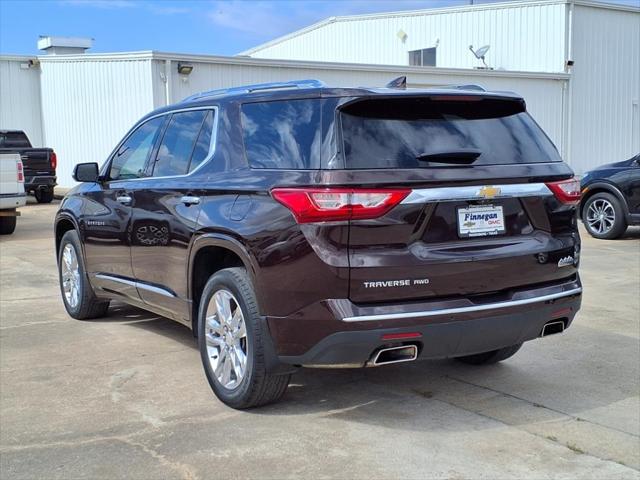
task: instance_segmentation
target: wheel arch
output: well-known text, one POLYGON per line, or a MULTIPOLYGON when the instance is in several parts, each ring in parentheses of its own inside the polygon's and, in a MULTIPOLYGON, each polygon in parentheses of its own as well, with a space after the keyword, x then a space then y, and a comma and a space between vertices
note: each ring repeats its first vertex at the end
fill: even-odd
POLYGON ((57 217, 54 228, 55 238, 55 251, 56 259, 58 254, 62 238, 66 232, 72 230, 76 230, 79 234, 79 229, 77 223, 72 217, 65 215, 57 217))
POLYGON ((232 267, 244 267, 248 274, 254 286, 256 285, 256 275, 257 269, 254 261, 242 243, 226 234, 209 233, 197 237, 193 243, 190 251, 188 265, 188 294, 191 301, 191 324, 194 334, 197 335, 197 314, 202 291, 209 278, 216 272, 222 269, 232 267))
POLYGON ((625 215, 625 218, 628 219, 629 215, 628 205, 624 196, 620 190, 613 184, 605 182, 595 182, 586 186, 585 188, 586 192, 584 193, 580 203, 579 214, 582 220, 584 207, 589 198, 598 193, 609 193, 615 196, 621 204, 625 215))

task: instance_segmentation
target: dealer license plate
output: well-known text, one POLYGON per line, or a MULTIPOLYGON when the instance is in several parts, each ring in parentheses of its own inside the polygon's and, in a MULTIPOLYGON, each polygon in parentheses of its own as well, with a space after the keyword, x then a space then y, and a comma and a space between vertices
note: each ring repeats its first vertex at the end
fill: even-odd
POLYGON ((460 237, 475 237, 497 235, 505 233, 503 206, 483 205, 478 206, 472 206, 468 208, 460 208, 457 210, 458 218, 458 232, 460 237))

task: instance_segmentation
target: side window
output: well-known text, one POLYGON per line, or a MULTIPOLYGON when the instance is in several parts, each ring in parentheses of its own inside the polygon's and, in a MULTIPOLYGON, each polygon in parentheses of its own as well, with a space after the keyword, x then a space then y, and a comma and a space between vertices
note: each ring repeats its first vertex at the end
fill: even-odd
POLYGON ((321 126, 320 117, 320 101, 315 99, 278 101, 259 103, 251 103, 242 105, 242 124, 245 150, 251 168, 290 169, 316 169, 320 167, 321 126))
POLYGON ((189 165, 196 146, 196 141, 205 122, 205 117, 210 113, 206 110, 191 111, 174 113, 167 127, 159 147, 152 173, 154 177, 170 176, 186 174, 189 170, 189 165))
POLYGON ((111 180, 138 178, 143 176, 144 167, 165 119, 164 117, 156 117, 144 123, 134 131, 120 147, 114 156, 111 163, 109 176, 111 180))
POLYGON ((215 113, 213 111, 209 111, 206 116, 196 142, 193 152, 188 170, 190 172, 199 166, 207 157, 211 148, 211 141, 213 129, 214 117, 215 113))

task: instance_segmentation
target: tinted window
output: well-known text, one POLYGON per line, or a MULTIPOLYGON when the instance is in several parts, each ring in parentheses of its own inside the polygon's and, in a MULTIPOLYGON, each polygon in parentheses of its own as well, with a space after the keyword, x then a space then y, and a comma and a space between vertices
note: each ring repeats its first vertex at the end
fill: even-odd
POLYGON ((319 168, 320 162, 320 149, 321 139, 319 99, 293 100, 246 104, 242 106, 242 123, 246 153, 251 168, 296 169, 312 169, 319 168))
POLYGON ((209 111, 206 116, 197 139, 193 152, 188 170, 190 172, 199 166, 207 157, 210 150, 214 116, 214 112, 209 111))
POLYGON ((30 148, 31 146, 29 140, 24 132, 0 132, 0 148, 30 148))
POLYGON ((472 165, 550 162, 560 160, 557 150, 540 128, 524 110, 524 104, 516 101, 502 100, 458 101, 434 100, 423 98, 406 98, 386 100, 366 100, 345 106, 341 114, 341 120, 346 164, 347 168, 418 168, 444 164, 431 160, 418 160, 418 157, 472 149, 481 152, 472 165))
POLYGON ((120 147, 113 158, 111 165, 110 174, 111 179, 120 179, 137 178, 143 176, 144 167, 165 119, 164 117, 157 117, 146 122, 135 130, 120 147))
POLYGON ((181 112, 173 114, 165 132, 159 147, 152 173, 153 177, 164 176, 180 175, 188 173, 189 168, 189 164, 196 140, 199 134, 208 111, 204 110, 196 110, 198 111, 181 112))

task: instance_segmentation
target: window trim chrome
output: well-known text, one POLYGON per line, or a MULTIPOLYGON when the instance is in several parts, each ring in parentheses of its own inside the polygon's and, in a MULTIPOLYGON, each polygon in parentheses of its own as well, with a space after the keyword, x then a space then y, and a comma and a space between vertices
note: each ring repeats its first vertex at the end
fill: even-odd
POLYGON ((517 197, 552 196, 553 194, 545 183, 521 183, 517 184, 483 185, 414 189, 400 204, 412 204, 430 202, 463 201, 468 200, 488 200, 517 197), (487 187, 500 189, 500 193, 491 197, 486 197, 481 194, 482 189, 487 187))
POLYGON ((218 126, 219 114, 219 106, 214 105, 203 106, 183 108, 167 111, 145 118, 134 125, 127 134, 117 145, 110 155, 105 167, 105 174, 110 170, 115 154, 120 148, 139 127, 152 120, 159 117, 168 116, 177 113, 201 110, 213 110, 214 114, 214 120, 212 128, 209 151, 204 160, 193 170, 185 174, 165 176, 152 176, 124 179, 107 179, 106 181, 112 183, 144 181, 155 179, 168 179, 189 177, 197 172, 211 161, 215 153, 217 145, 218 126))
POLYGON ((171 298, 176 298, 175 294, 169 290, 161 287, 156 286, 141 282, 126 279, 109 275, 107 274, 99 273, 95 274, 95 278, 110 281, 127 285, 142 289, 171 298))
POLYGON ((476 305, 465 307, 460 307, 404 313, 382 314, 368 315, 348 317, 344 317, 341 321, 348 322, 381 321, 428 317, 466 313, 497 309, 507 308, 552 300, 581 294, 583 288, 579 287, 569 290, 525 299, 491 303, 490 304, 476 305))

